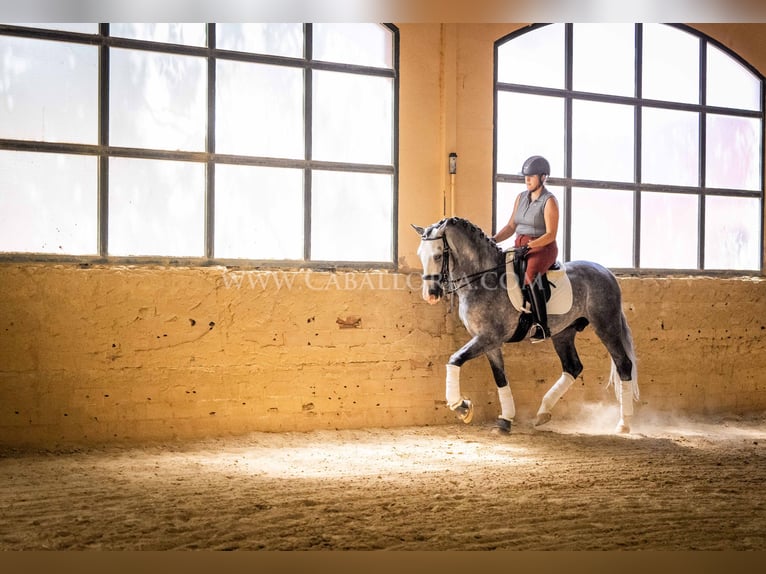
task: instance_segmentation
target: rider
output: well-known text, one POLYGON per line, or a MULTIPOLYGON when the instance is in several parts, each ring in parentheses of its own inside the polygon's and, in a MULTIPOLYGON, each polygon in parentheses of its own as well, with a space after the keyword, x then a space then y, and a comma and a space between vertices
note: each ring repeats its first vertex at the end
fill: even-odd
POLYGON ((536 329, 531 338, 532 342, 540 342, 551 336, 547 321, 547 311, 542 276, 556 260, 558 253, 556 239, 558 227, 559 211, 557 200, 544 184, 550 173, 550 164, 543 156, 533 155, 524 162, 521 172, 525 177, 526 191, 519 194, 515 201, 513 212, 507 224, 492 237, 497 242, 503 241, 516 233, 515 247, 527 246, 529 250, 527 256, 527 266, 522 288, 530 302, 537 322, 536 329))

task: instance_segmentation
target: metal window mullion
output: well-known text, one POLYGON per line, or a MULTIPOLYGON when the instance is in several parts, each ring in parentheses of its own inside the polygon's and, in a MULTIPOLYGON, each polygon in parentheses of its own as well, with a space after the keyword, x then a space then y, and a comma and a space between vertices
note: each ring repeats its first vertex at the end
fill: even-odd
POLYGON ((399 34, 389 25, 386 26, 393 35, 394 41, 393 47, 394 51, 393 66, 395 73, 393 84, 394 111, 391 128, 393 137, 393 142, 392 159, 393 163, 392 167, 394 171, 392 178, 393 189, 392 190, 393 196, 391 230, 392 234, 392 263, 395 269, 398 269, 399 254, 398 231, 399 195, 399 129, 398 131, 399 121, 400 67, 400 41, 399 34))
POLYGON ((216 167, 214 159, 215 155, 215 121, 216 99, 216 60, 214 53, 216 42, 216 23, 208 23, 207 28, 207 40, 208 48, 207 63, 208 67, 207 72, 207 99, 207 120, 206 149, 207 157, 206 166, 205 233, 204 243, 205 257, 209 260, 214 258, 215 254, 215 171, 216 167))
POLYGON ((642 100, 642 94, 643 42, 643 25, 638 22, 635 26, 635 39, 634 69, 635 77, 634 94, 637 100, 634 110, 634 182, 638 185, 634 191, 633 238, 633 267, 639 269, 641 265, 641 207, 642 193, 640 187, 642 180, 642 150, 643 132, 642 115, 643 111, 642 100))
POLYGON ((565 109, 565 146, 564 150, 565 162, 565 173, 566 183, 564 187, 564 201, 565 205, 564 216, 564 261, 571 261, 572 244, 572 197, 573 195, 571 182, 572 180, 572 130, 573 122, 572 118, 573 108, 573 103, 572 98, 568 97, 564 99, 565 109))
MULTIPOLYGON (((99 47, 98 106, 98 165, 97 188, 98 200, 97 227, 98 231, 97 248, 99 256, 103 258, 109 257, 109 159, 108 151, 109 141, 109 114, 110 50, 107 42, 102 42, 99 47)), ((109 31, 109 23, 103 23, 98 26, 101 39, 108 37, 109 31)))
MULTIPOLYGON (((551 178, 547 180, 550 185, 562 187, 568 186, 602 190, 618 190, 665 193, 681 194, 698 196, 700 192, 699 187, 644 183, 639 184, 630 182, 592 180, 568 178, 551 178)), ((763 193, 759 190, 752 190, 732 188, 707 188, 705 192, 706 196, 730 196, 760 198, 763 193)), ((518 183, 523 184, 524 180, 522 176, 507 174, 497 174, 497 183, 518 183)))
MULTIPOLYGON (((572 136, 573 122, 573 99, 572 95, 573 87, 573 24, 566 24, 565 29, 565 94, 564 98, 565 114, 564 144, 565 170, 564 175, 568 182, 572 179, 573 168, 572 164, 573 156, 573 140, 572 136)), ((570 261, 572 249, 571 243, 572 231, 572 186, 568 184, 564 188, 564 261, 570 261)))
POLYGON ((304 202, 303 209, 304 219, 303 223, 304 243, 303 258, 308 262, 311 258, 312 204, 312 170, 309 165, 313 157, 312 133, 313 114, 312 110, 313 92, 313 71, 310 64, 313 57, 313 31, 312 24, 308 23, 304 25, 304 57, 305 61, 304 74, 304 159, 306 163, 304 170, 304 202))
POLYGON ((641 267, 641 257, 640 253, 641 243, 641 226, 642 192, 640 186, 642 179, 642 107, 638 104, 635 108, 634 127, 634 173, 636 188, 633 192, 634 195, 633 200, 634 207, 633 220, 633 266, 637 269, 641 267))

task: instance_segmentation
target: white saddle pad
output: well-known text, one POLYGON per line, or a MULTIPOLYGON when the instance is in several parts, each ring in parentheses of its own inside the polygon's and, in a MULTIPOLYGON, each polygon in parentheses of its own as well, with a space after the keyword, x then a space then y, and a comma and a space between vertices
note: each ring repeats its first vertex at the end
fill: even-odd
MULTIPOLYGON (((573 299, 571 284, 564 264, 559 261, 559 269, 546 271, 551 289, 551 296, 547 304, 547 311, 549 315, 557 315, 564 314, 571 310, 573 299)), ((510 301, 519 312, 529 312, 523 307, 524 303, 523 296, 519 279, 515 272, 513 264, 514 251, 507 251, 506 256, 507 290, 510 301)))

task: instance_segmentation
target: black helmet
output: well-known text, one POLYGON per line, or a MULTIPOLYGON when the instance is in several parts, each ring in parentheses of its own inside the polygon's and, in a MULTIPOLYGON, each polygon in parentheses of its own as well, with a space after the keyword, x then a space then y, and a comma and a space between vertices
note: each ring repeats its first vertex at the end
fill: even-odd
POLYGON ((524 163, 522 168, 521 175, 544 175, 548 176, 550 173, 550 164, 543 156, 535 155, 528 158, 524 163))

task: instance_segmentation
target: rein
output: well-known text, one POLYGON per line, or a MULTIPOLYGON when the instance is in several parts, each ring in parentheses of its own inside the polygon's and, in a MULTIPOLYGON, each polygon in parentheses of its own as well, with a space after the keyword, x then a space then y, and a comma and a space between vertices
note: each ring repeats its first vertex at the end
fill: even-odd
POLYGON ((437 281, 442 287, 445 294, 452 294, 456 292, 460 289, 469 285, 480 279, 485 274, 505 268, 505 263, 477 272, 465 275, 457 279, 453 279, 449 278, 449 254, 451 250, 445 235, 429 238, 422 238, 422 241, 434 241, 440 239, 443 241, 442 264, 442 270, 437 274, 425 274, 421 276, 424 281, 437 281))

